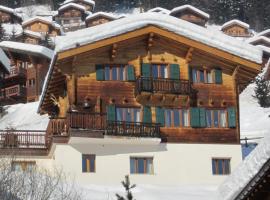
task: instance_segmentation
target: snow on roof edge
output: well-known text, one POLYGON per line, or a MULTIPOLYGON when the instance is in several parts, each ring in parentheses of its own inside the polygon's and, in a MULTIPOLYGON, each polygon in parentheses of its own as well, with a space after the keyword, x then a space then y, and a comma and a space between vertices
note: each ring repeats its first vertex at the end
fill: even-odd
POLYGON ((147 11, 148 12, 156 12, 165 14, 169 14, 171 11, 167 9, 160 7, 157 7, 153 8, 147 11))
POLYGON ((175 33, 191 39, 205 44, 222 50, 232 54, 260 64, 262 63, 262 50, 254 47, 254 46, 246 43, 246 42, 231 38, 231 37, 226 35, 221 32, 213 31, 185 21, 171 16, 157 13, 147 13, 139 14, 124 18, 120 19, 97 26, 92 27, 72 32, 67 33, 67 35, 63 37, 56 37, 56 51, 59 52, 74 48, 75 48, 78 43, 82 45, 89 44, 104 39, 112 37, 116 35, 122 34, 142 28, 151 25, 157 26, 168 30, 175 33))
POLYGON ((97 12, 93 14, 88 16, 85 20, 86 21, 92 19, 96 17, 101 16, 107 17, 113 19, 117 19, 119 18, 110 13, 102 12, 97 12))
POLYGON ((236 24, 241 26, 247 29, 251 28, 250 27, 250 25, 237 19, 232 19, 234 20, 231 20, 225 23, 221 26, 221 30, 225 29, 226 28, 231 25, 236 24))
POLYGON ((250 154, 233 172, 219 187, 218 190, 219 194, 222 198, 221 199, 225 200, 229 200, 234 199, 239 195, 246 186, 256 175, 261 169, 264 165, 264 164, 270 160, 270 135, 265 133, 265 137, 260 143, 250 154))
POLYGON ((208 19, 210 18, 210 15, 207 13, 191 5, 190 5, 186 4, 188 5, 183 5, 175 8, 171 10, 170 15, 171 15, 177 12, 184 10, 189 9, 204 17, 208 19))
POLYGON ((268 38, 264 36, 255 36, 245 41, 248 43, 252 43, 257 41, 262 40, 268 43, 270 43, 270 38, 268 38))
POLYGON ((268 33, 270 33, 270 29, 267 29, 257 34, 256 36, 263 36, 268 33))
POLYGON ((2 49, 1 47, 0 49, 0 61, 7 71, 8 73, 10 70, 10 63, 11 65, 10 60, 7 56, 2 49))
POLYGON ((63 10, 69 7, 74 7, 84 11, 86 11, 86 8, 84 6, 74 3, 68 3, 58 8, 58 12, 59 11, 63 10))
MULTIPOLYGON (((82 0, 83 2, 88 3, 94 6, 95 6, 95 1, 91 0, 82 0)), ((64 2, 59 5, 64 5, 75 1, 76 0, 65 0, 64 2)))

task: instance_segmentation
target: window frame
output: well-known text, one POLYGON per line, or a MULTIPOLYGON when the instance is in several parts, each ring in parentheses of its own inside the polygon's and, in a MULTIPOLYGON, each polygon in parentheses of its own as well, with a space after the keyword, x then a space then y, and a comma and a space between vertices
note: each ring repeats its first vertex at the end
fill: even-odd
POLYGON ((231 174, 231 158, 229 157, 212 157, 211 161, 212 167, 212 175, 217 176, 222 176, 226 175, 227 176, 231 174), (219 170, 219 165, 218 161, 222 161, 222 173, 219 173, 220 169, 219 170), (225 161, 228 161, 229 165, 228 164, 228 169, 226 169, 226 165, 225 161))
POLYGON ((190 126, 190 110, 187 108, 164 108, 164 128, 189 128, 190 126), (179 126, 175 126, 175 113, 176 109, 179 113, 179 126), (184 126, 183 119, 184 121, 184 111, 187 111, 188 116, 187 121, 188 119, 187 123, 187 126, 184 126), (169 111, 170 112, 171 126, 167 126, 167 111, 169 111))
POLYGON ((206 109, 206 128, 219 128, 219 129, 222 128, 229 128, 228 119, 228 111, 225 109, 206 109), (225 127, 222 127, 221 124, 221 112, 224 111, 225 115, 225 127), (218 126, 216 127, 215 124, 215 119, 214 112, 217 111, 218 111, 218 126), (211 113, 211 126, 208 126, 208 114, 209 110, 211 113))
MULTIPOLYGON (((120 106, 116 106, 115 109, 115 115, 116 115, 115 117, 116 121, 128 122, 135 123, 141 123, 142 121, 142 112, 143 114, 141 107, 128 107, 120 106), (131 115, 132 117, 131 121, 127 121, 127 119, 123 120, 119 120, 117 119, 118 117, 117 109, 131 109, 132 111, 132 115, 131 115), (136 120, 135 122, 134 114, 134 110, 139 110, 139 116, 140 118, 138 122, 136 120)), ((125 114, 123 112, 122 114, 122 118, 126 118, 125 114)))
POLYGON ((156 62, 158 63, 152 62, 154 63, 150 63, 150 72, 151 78, 158 79, 170 79, 170 67, 168 66, 171 66, 167 63, 160 63, 156 62), (153 66, 154 66, 156 65, 158 70, 157 69, 158 73, 158 77, 153 77, 153 66), (164 77, 160 76, 162 75, 161 69, 161 66, 165 66, 164 77), (167 73, 166 75, 166 71, 167 69, 167 73), (166 76, 167 74, 167 78, 166 76))
POLYGON ((128 64, 102 64, 102 65, 104 69, 103 73, 104 75, 104 81, 124 81, 128 81, 128 69, 127 71, 128 64), (109 68, 109 79, 107 79, 106 72, 106 68, 109 68), (113 79, 114 75, 113 72, 116 68, 116 78, 115 80, 113 79), (123 69, 123 75, 121 75, 121 69, 123 69), (123 76, 123 80, 119 79, 122 77, 120 76, 123 76))
POLYGON ((130 156, 130 160, 129 158, 130 164, 130 174, 133 175, 154 175, 154 157, 152 156, 130 156), (142 159, 143 159, 144 165, 143 170, 144 168, 144 172, 143 173, 139 173, 139 161, 137 160, 142 159), (147 160, 150 160, 151 162, 151 166, 150 173, 147 172, 147 160), (134 172, 132 172, 132 168, 131 163, 132 159, 134 159, 134 167, 133 165, 134 172))
POLYGON ((82 173, 96 173, 96 155, 94 154, 82 154, 82 173), (86 166, 83 166, 83 162, 84 158, 87 162, 87 159, 89 159, 89 171, 87 168, 87 164, 85 161, 86 166), (90 169, 92 169, 91 160, 93 157, 94 159, 94 163, 93 170, 90 169), (85 172, 84 170, 85 168, 85 172))
POLYGON ((191 67, 192 72, 191 74, 191 78, 193 83, 196 84, 216 84, 215 82, 214 69, 205 68, 199 67, 191 67), (203 70, 203 79, 205 80, 201 81, 201 73, 203 70), (194 80, 194 74, 193 72, 196 71, 196 80, 194 80), (209 78, 208 75, 211 74, 211 82, 209 82, 209 78))

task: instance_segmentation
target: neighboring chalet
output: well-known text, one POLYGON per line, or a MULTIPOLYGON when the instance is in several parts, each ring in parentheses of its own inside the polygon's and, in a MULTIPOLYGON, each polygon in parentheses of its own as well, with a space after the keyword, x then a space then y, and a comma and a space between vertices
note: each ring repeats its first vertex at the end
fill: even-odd
POLYGON ((266 36, 264 37, 270 38, 270 29, 266 29, 268 30, 265 30, 261 32, 256 35, 257 37, 262 36, 266 36))
POLYGON ((201 26, 205 26, 208 21, 210 16, 206 13, 190 5, 182 5, 184 6, 177 7, 171 10, 170 15, 176 17, 190 22, 201 26))
POLYGON ((47 33, 50 37, 54 37, 60 35, 61 35, 61 26, 58 24, 47 18, 37 16, 29 19, 23 22, 22 25, 23 30, 25 30, 35 32, 42 34, 43 34, 44 37, 47 33))
POLYGON ((57 14, 53 16, 53 20, 55 21, 62 26, 65 32, 74 31, 80 29, 85 28, 85 20, 89 13, 84 6, 77 4, 73 3, 70 3, 63 5, 58 9, 58 13, 57 14))
POLYGON ((0 43, 0 47, 4 50, 6 54, 9 58, 11 63, 10 66, 10 74, 4 76, 3 87, 2 92, 1 101, 7 104, 21 103, 37 101, 42 89, 45 77, 47 73, 51 57, 52 57, 53 53, 51 50, 41 46, 22 43, 16 42, 4 41, 0 43))
POLYGON ((117 17, 109 13, 102 12, 98 12, 93 14, 92 14, 88 16, 85 20, 86 27, 90 27, 106 23, 118 19, 117 17))
POLYGON ((38 32, 34 32, 29 30, 24 30, 23 32, 15 36, 16 40, 16 41, 24 43, 38 45, 42 44, 42 41, 43 43, 45 37, 44 37, 45 35, 38 32))
MULTIPOLYGON (((0 49, 0 98, 5 94, 2 94, 2 92, 4 81, 5 75, 6 77, 9 73, 10 69, 10 61, 9 59, 1 48, 0 49)), ((0 103, 0 107, 2 104, 0 101, 0 103)), ((1 112, 1 107, 0 108, 0 114, 1 112)))
POLYGON ((95 5, 95 1, 91 0, 66 0, 60 5, 65 5, 70 3, 74 3, 84 6, 86 10, 90 12, 94 12, 95 5))
POLYGON ((164 14, 170 14, 171 11, 161 7, 156 7, 154 8, 153 8, 147 11, 148 12, 154 12, 164 14))
POLYGON ((13 9, 0 5, 0 21, 3 23, 7 23, 16 24, 16 23, 20 24, 22 21, 22 19, 20 15, 13 9))
POLYGON ((239 20, 232 20, 223 24, 221 28, 221 31, 230 36, 235 37, 251 37, 252 35, 249 29, 250 28, 249 24, 246 23, 239 20))
POLYGON ((264 46, 270 48, 270 38, 269 38, 265 36, 260 36, 256 35, 255 37, 251 38, 248 40, 246 41, 249 43, 256 46, 261 45, 259 46, 264 46))

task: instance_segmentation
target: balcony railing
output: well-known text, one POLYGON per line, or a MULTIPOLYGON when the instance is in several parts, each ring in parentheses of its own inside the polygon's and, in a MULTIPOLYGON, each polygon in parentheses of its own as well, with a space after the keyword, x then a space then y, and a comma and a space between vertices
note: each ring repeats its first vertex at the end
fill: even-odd
POLYGON ((135 137, 160 137, 160 128, 159 124, 149 123, 125 122, 118 121, 114 122, 107 121, 106 117, 108 116, 104 113, 96 113, 74 112, 69 112, 66 118, 52 118, 49 123, 47 130, 47 135, 50 136, 56 135, 61 136, 65 136, 69 135, 70 128, 77 130, 87 130, 90 134, 92 130, 93 131, 102 131, 106 135, 126 136, 135 137))
POLYGON ((149 123, 132 122, 116 121, 108 121, 108 122, 105 134, 107 135, 118 136, 138 137, 142 137, 159 138, 160 136, 160 126, 159 124, 149 123))
POLYGON ((26 77, 27 71, 27 70, 21 67, 13 66, 12 68, 11 66, 10 72, 11 73, 4 78, 8 78, 16 76, 21 76, 26 77))
POLYGON ((191 82, 188 80, 167 79, 159 78, 143 77, 139 77, 136 81, 136 93, 139 94, 142 92, 149 92, 154 93, 158 92, 162 93, 171 94, 185 95, 189 95, 191 94, 193 90, 191 86, 191 82))
POLYGON ((6 98, 13 97, 25 97, 26 95, 26 88, 20 85, 16 85, 14 86, 8 87, 4 89, 2 89, 0 93, 0 97, 3 98, 5 96, 6 98))
POLYGON ((46 137, 45 132, 46 131, 29 131, 9 130, 1 130, 0 133, 0 148, 19 148, 24 149, 29 148, 48 149, 50 146, 50 140, 46 137))

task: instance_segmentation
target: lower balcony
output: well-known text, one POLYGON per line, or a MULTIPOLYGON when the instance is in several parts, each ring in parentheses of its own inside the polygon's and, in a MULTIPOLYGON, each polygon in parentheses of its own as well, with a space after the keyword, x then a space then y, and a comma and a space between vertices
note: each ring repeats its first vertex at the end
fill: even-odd
POLYGON ((15 86, 8 87, 4 89, 1 90, 0 98, 12 98, 17 99, 22 98, 26 98, 26 88, 20 85, 13 85, 15 86))

